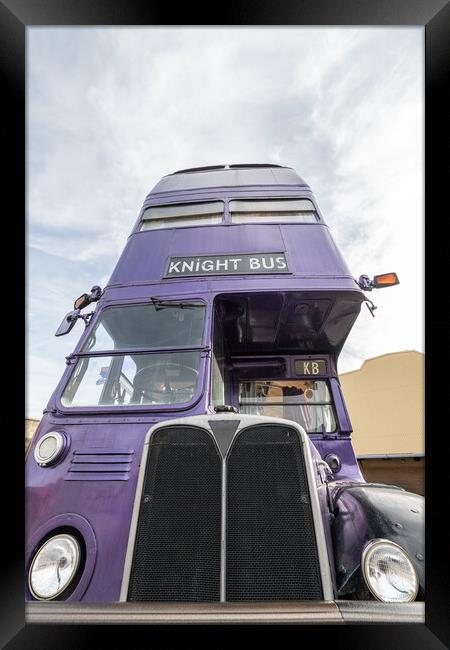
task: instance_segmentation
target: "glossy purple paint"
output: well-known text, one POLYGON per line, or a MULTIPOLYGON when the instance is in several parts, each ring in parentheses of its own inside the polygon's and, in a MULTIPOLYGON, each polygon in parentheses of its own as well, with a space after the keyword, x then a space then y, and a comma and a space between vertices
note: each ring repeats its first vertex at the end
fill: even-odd
MULTIPOLYGON (((73 354, 80 352, 102 309, 108 306, 146 301, 151 297, 202 298, 207 304, 203 355, 200 372, 204 379, 196 397, 187 409, 168 408, 152 412, 146 405, 129 408, 119 413, 106 407, 87 410, 62 407, 60 398, 73 367, 74 357, 70 357, 60 382, 50 399, 27 456, 26 471, 27 570, 34 550, 42 537, 49 532, 57 520, 57 527, 74 527, 82 534, 91 528, 86 545, 92 568, 83 575, 82 582, 68 600, 81 600, 85 602, 113 602, 119 599, 126 548, 144 437, 154 423, 169 418, 213 412, 210 403, 211 337, 212 307, 215 297, 222 293, 301 291, 316 297, 332 291, 337 304, 349 304, 350 317, 329 315, 330 342, 327 350, 317 350, 329 360, 328 378, 334 381, 333 394, 339 429, 333 436, 310 435, 312 452, 317 459, 333 451, 341 458, 342 467, 335 479, 363 481, 350 440, 351 426, 339 387, 336 368, 338 355, 358 313, 364 296, 336 246, 309 187, 294 171, 286 168, 262 168, 175 174, 164 177, 147 197, 141 212, 91 320, 81 336, 73 354), (139 232, 142 211, 150 205, 239 198, 269 198, 274 196, 308 198, 316 205, 319 223, 298 225, 272 224, 197 226, 183 228, 139 232), (284 250, 292 274, 279 276, 218 276, 162 280, 169 256, 204 255, 227 253, 262 253, 284 250), (64 458, 53 466, 44 468, 37 465, 33 456, 34 449, 41 436, 52 430, 64 431, 71 443, 64 458), (90 475, 86 480, 70 480, 75 460, 81 453, 91 460, 90 475), (121 471, 114 474, 108 462, 111 454, 121 452, 121 471), (85 528, 79 523, 87 521, 85 528)), ((332 542, 330 532, 330 517, 325 485, 318 489, 324 520, 330 563, 334 575, 332 542)), ((285 357, 290 375, 289 358, 285 357)))

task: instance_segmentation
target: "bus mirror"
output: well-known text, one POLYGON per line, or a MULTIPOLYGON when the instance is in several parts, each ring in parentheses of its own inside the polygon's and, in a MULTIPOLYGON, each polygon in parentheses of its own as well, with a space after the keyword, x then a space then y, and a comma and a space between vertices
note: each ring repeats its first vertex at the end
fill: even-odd
POLYGON ((374 276, 373 281, 373 288, 381 288, 385 287, 392 286, 399 284, 399 280, 396 273, 392 272, 393 273, 388 273, 374 276))
POLYGON ((74 301, 74 309, 76 310, 80 310, 89 305, 91 301, 90 297, 88 294, 84 293, 74 301))
POLYGON ((80 309, 75 309, 74 311, 68 312, 64 318, 55 334, 56 337, 62 336, 66 334, 71 331, 75 324, 78 318, 80 309))

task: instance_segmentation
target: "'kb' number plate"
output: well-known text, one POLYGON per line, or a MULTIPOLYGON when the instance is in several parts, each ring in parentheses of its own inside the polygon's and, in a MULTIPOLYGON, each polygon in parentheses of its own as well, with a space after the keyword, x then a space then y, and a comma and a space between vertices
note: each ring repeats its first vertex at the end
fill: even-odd
POLYGON ((295 370, 296 374, 301 375, 309 375, 313 376, 326 374, 326 362, 323 360, 314 360, 295 360, 295 370))

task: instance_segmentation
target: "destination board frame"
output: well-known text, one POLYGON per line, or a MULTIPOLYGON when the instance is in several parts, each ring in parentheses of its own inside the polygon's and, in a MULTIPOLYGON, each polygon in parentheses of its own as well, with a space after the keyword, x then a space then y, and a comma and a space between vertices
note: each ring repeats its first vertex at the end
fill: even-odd
POLYGON ((254 275, 292 274, 284 251, 278 252, 223 254, 179 256, 170 256, 167 261, 163 278, 176 278, 206 276, 254 275))

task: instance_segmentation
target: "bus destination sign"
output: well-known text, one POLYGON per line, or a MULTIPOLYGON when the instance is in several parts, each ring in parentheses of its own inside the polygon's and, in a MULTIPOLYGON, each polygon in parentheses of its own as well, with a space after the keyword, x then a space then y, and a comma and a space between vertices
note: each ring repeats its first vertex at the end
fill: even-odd
POLYGON ((166 270, 165 277, 207 276, 214 275, 267 274, 282 274, 291 273, 284 253, 257 253, 255 254, 238 254, 180 257, 170 257, 166 270))

